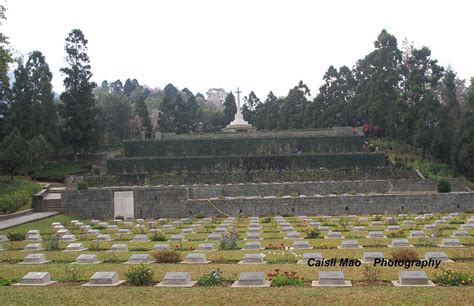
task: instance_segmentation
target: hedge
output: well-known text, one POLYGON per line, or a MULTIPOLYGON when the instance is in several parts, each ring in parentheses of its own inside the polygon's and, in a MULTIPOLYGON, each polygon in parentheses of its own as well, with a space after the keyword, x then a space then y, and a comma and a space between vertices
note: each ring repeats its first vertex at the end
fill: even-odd
POLYGON ((293 154, 297 146, 301 147, 303 153, 307 154, 314 153, 328 153, 359 152, 364 151, 363 147, 365 139, 365 136, 340 136, 338 137, 306 137, 284 138, 260 138, 254 139, 250 138, 232 139, 201 139, 179 140, 164 140, 160 141, 150 140, 136 140, 124 142, 124 156, 129 157, 141 157, 164 156, 170 157, 187 156, 218 156, 241 155, 288 155, 293 154))
POLYGON ((107 170, 109 175, 126 174, 177 172, 194 172, 227 171, 242 170, 246 171, 255 170, 283 170, 333 168, 352 168, 381 167, 385 166, 385 157, 383 153, 347 153, 343 154, 313 154, 274 156, 259 156, 197 157, 167 158, 148 157, 136 158, 119 158, 107 160, 107 170))

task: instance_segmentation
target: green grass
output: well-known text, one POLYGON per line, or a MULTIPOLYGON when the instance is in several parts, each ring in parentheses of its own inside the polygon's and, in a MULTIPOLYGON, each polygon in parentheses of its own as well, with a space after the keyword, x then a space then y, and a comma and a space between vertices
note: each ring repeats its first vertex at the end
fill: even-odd
MULTIPOLYGON (((0 277, 18 281, 27 273, 33 271, 49 271, 52 279, 61 282, 50 287, 37 288, 31 287, 0 287, 0 294, 3 304, 41 304, 53 305, 62 304, 137 304, 207 305, 304 304, 365 304, 440 304, 461 305, 474 298, 474 290, 470 287, 404 288, 393 287, 389 281, 397 279, 401 268, 397 267, 381 267, 380 280, 375 286, 364 282, 363 267, 344 267, 316 268, 301 264, 273 264, 239 265, 235 263, 250 251, 239 250, 225 251, 206 251, 207 257, 212 263, 205 265, 161 264, 155 263, 148 265, 153 273, 153 285, 160 281, 167 271, 189 271, 193 281, 217 268, 222 271, 225 280, 237 280, 240 272, 260 271, 266 274, 274 271, 277 267, 284 271, 295 271, 299 277, 304 278, 304 285, 275 288, 228 288, 229 283, 209 288, 156 288, 152 286, 136 287, 125 285, 115 288, 83 288, 79 285, 85 283, 96 271, 117 271, 120 279, 124 279, 129 266, 122 263, 136 252, 112 253, 106 251, 113 243, 129 243, 129 249, 138 247, 150 250, 156 242, 137 243, 129 241, 135 234, 126 235, 122 237, 113 234, 114 241, 101 243, 104 250, 89 250, 81 253, 95 253, 101 261, 109 261, 96 265, 78 265, 78 283, 67 283, 68 276, 66 271, 69 263, 74 261, 80 252, 42 251, 51 262, 43 265, 16 265, 28 252, 20 251, 28 242, 2 242, 4 250, 0 252, 0 277), (310 281, 317 279, 320 270, 339 270, 345 272, 345 278, 353 282, 353 288, 310 288, 310 281), (115 262, 110 262, 111 258, 116 258, 115 262)), ((349 231, 342 232, 344 236, 355 236, 364 249, 335 249, 341 243, 341 239, 309 239, 310 244, 316 248, 310 252, 321 252, 325 258, 361 258, 363 252, 376 251, 384 252, 385 257, 390 258, 393 249, 386 247, 391 239, 379 239, 380 245, 374 247, 374 239, 366 239, 367 232, 353 232, 349 231)), ((443 268, 447 268, 472 274, 474 270, 474 231, 470 230, 471 236, 459 240, 468 247, 457 249, 445 249, 437 247, 418 247, 414 249, 422 259, 426 251, 443 251, 456 262, 440 264, 443 268)), ((0 232, 5 233, 11 230, 23 232, 32 229, 39 229, 44 236, 52 233, 51 222, 60 222, 67 226, 74 217, 58 215, 53 217, 19 226, 0 232)), ((208 233, 206 228, 201 228, 197 233, 185 236, 189 240, 181 244, 186 248, 194 248, 206 238, 208 233)), ((263 223, 262 232, 271 237, 260 242, 266 247, 270 241, 274 246, 283 243, 291 245, 290 241, 280 238, 273 239, 268 232, 274 229, 271 223, 263 223)), ((239 232, 245 232, 250 220, 238 218, 234 224, 239 232)), ((290 217, 286 219, 300 232, 307 226, 295 217, 290 217)), ((86 248, 94 239, 93 235, 85 236, 71 228, 74 234, 80 237, 86 248)), ((282 250, 268 250, 254 251, 266 254, 266 259, 275 258, 282 250)), ((435 274, 439 269, 425 268, 428 278, 433 279, 435 274)), ((447 237, 453 230, 452 225, 446 225, 446 231, 437 240, 447 237)), ((165 233, 166 237, 181 230, 174 229, 165 233)), ((457 219, 464 220, 472 215, 461 214, 457 219)), ((60 241, 60 248, 64 249, 69 243, 60 241)), ((411 230, 410 226, 401 226, 404 232, 411 230)), ((178 251, 182 258, 190 251, 178 251)), ((410 242, 416 244, 418 240, 409 238, 410 242)), ((297 250, 298 255, 309 251, 297 250)), ((244 241, 239 239, 239 246, 243 246, 244 241)), ((104 233, 113 233, 106 230, 100 230, 104 233)), ((439 218, 438 213, 432 218, 439 218)), ((431 223, 431 219, 423 223, 431 223)), ((214 242, 216 248, 219 242, 214 242)))
POLYGON ((4 176, 0 176, 0 214, 12 213, 19 210, 23 210, 31 208, 31 203, 32 195, 36 193, 41 190, 42 186, 39 184, 35 183, 28 179, 19 177, 15 177, 12 182, 9 177, 4 176))
POLYGON ((58 162, 54 161, 50 161, 45 163, 44 167, 38 171, 37 175, 37 179, 41 181, 64 181, 65 176, 84 173, 88 172, 90 168, 90 165, 82 163, 78 163, 69 161, 64 161, 58 162))

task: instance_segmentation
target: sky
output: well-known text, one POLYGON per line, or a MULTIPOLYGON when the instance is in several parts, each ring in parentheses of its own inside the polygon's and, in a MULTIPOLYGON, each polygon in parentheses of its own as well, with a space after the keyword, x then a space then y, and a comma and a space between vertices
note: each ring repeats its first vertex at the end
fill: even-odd
POLYGON ((12 47, 20 54, 26 55, 33 50, 39 50, 44 54, 53 74, 53 85, 56 93, 63 90, 60 68, 65 66, 64 39, 73 28, 81 28, 87 39, 94 81, 100 84, 104 80, 136 78, 140 84, 162 88, 170 82, 180 89, 186 87, 195 93, 204 93, 211 87, 221 87, 228 91, 240 88, 246 96, 252 89, 263 101, 271 89, 278 97, 285 94, 302 79, 311 89, 314 96, 323 82, 322 78, 329 65, 352 67, 358 59, 362 58, 374 49, 373 43, 383 28, 396 36, 400 46, 405 37, 417 47, 428 46, 432 51, 432 55, 443 66, 451 65, 461 79, 469 79, 474 76, 474 42, 472 38, 474 2, 466 0, 437 1, 405 0, 390 1, 372 0, 332 1, 280 0, 175 0, 171 1, 133 0, 0 0, 7 8, 7 20, 1 29, 9 38, 12 47))

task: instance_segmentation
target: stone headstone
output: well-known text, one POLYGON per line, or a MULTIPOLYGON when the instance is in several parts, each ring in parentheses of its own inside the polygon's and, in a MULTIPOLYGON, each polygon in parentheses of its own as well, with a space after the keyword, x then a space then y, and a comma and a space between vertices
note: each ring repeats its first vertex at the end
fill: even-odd
POLYGON ((98 260, 96 254, 80 254, 76 259, 75 263, 80 264, 96 264, 101 262, 99 261, 98 260))
POLYGON ((451 262, 451 260, 450 260, 445 252, 426 252, 425 255, 425 259, 428 260, 439 260, 443 262, 451 262))
POLYGON ((211 233, 210 235, 209 233, 208 240, 221 240, 222 236, 222 234, 218 233, 211 233))
POLYGON ((410 238, 425 238, 425 233, 423 231, 417 230, 415 230, 410 232, 410 238))
POLYGON ((110 250, 112 252, 127 252, 128 250, 128 245, 126 244, 113 244, 110 250))
POLYGON ((241 272, 239 278, 239 280, 235 282, 232 286, 233 287, 269 287, 270 285, 270 281, 266 281, 265 278, 265 273, 263 272, 241 272))
POLYGON ((412 220, 404 220, 402 223, 402 224, 407 225, 413 225, 415 222, 412 220))
POLYGON ((197 282, 195 281, 191 281, 191 277, 189 272, 167 272, 164 277, 162 281, 157 285, 155 286, 160 287, 191 287, 197 282))
POLYGON ((303 240, 296 240, 298 241, 293 241, 293 248, 296 249, 311 249, 311 247, 309 243, 309 241, 303 240))
POLYGON ((126 263, 131 264, 144 264, 154 262, 149 254, 132 254, 129 259, 126 263))
POLYGON ((300 233, 299 233, 295 231, 291 231, 293 232, 288 232, 287 234, 287 238, 291 239, 300 238, 300 233))
POLYGON ((339 232, 328 232, 326 238, 331 239, 339 239, 343 238, 342 234, 339 232))
POLYGON ((341 249, 356 248, 361 248, 361 246, 359 245, 357 240, 343 240, 341 243, 341 249))
POLYGON ((207 261, 207 257, 206 254, 202 253, 188 253, 186 256, 184 261, 181 262, 184 263, 194 263, 205 264, 210 262, 211 261, 207 261))
POLYGON ((330 230, 331 229, 327 226, 318 226, 318 230, 321 232, 329 232, 330 230))
POLYGON ((390 247, 413 247, 413 245, 406 239, 393 239, 391 243, 392 244, 388 246, 390 247))
POLYGON ((118 230, 117 233, 120 234, 130 234, 130 230, 128 229, 122 228, 118 230))
POLYGON ((247 240, 258 240, 262 239, 260 238, 260 234, 258 231, 257 233, 253 232, 249 232, 246 237, 247 240))
POLYGON ((388 231, 398 231, 400 230, 400 226, 396 225, 389 225, 387 228, 388 231))
POLYGON ((66 241, 75 241, 76 239, 75 235, 67 234, 68 235, 64 235, 59 238, 59 240, 66 241))
POLYGON ((243 250, 257 250, 262 249, 260 242, 246 242, 244 247, 243 250))
POLYGON ((429 282, 426 274, 425 271, 401 271, 400 273, 399 271, 399 276, 398 285, 407 286, 415 285, 416 286, 425 285, 429 285, 429 282))
POLYGON ((340 271, 320 271, 319 273, 319 277, 318 281, 314 281, 312 282, 312 286, 352 286, 350 281, 345 281, 344 276, 344 272, 340 271))
POLYGON ((44 254, 36 253, 38 254, 29 254, 22 260, 24 261, 19 264, 41 264, 45 263, 50 262, 50 260, 46 260, 46 258, 44 254))
POLYGON ((97 235, 96 239, 98 240, 96 241, 110 241, 112 240, 111 235, 107 234, 100 234, 102 235, 97 235))
POLYGON ((316 227, 320 226, 320 222, 311 221, 313 222, 309 222, 309 226, 316 227))
POLYGON ((49 285, 53 283, 55 283, 55 281, 51 281, 49 272, 29 272, 21 279, 20 283, 14 285, 21 286, 44 286, 49 285))
POLYGON ((33 241, 42 241, 42 239, 41 235, 37 234, 29 234, 31 235, 26 235, 26 240, 33 241))
POLYGON ((161 227, 164 229, 173 229, 173 225, 169 224, 166 224, 161 227))
POLYGON ((37 251, 44 250, 43 246, 41 245, 43 244, 28 244, 24 247, 24 251, 37 251))
POLYGON ((458 239, 442 239, 441 242, 440 247, 463 247, 458 239))
POLYGON ((95 235, 99 235, 100 233, 101 232, 97 229, 89 229, 88 231, 87 229, 87 234, 95 235))
POLYGON ((168 240, 171 241, 184 241, 184 236, 182 235, 171 235, 170 239, 168 240))
POLYGON ((372 221, 372 226, 376 226, 383 225, 383 222, 381 221, 372 221))
POLYGON ((295 229, 291 226, 284 226, 280 229, 284 232, 293 232, 294 230, 295 229))
POLYGON ((97 272, 88 280, 90 281, 82 286, 86 286, 85 287, 91 286, 104 287, 113 286, 117 286, 126 281, 123 280, 119 280, 117 272, 97 272))
POLYGON ((245 264, 265 264, 263 254, 251 253, 253 254, 244 254, 243 260, 238 263, 245 264))
POLYGON ((181 234, 191 234, 193 233, 193 229, 191 228, 186 228, 181 230, 181 234))
POLYGON ((364 226, 353 226, 352 230, 355 231, 365 231, 366 229, 366 227, 364 226))
POLYGON ((309 259, 313 259, 316 261, 322 261, 323 259, 322 253, 303 253, 303 259, 299 261, 298 262, 298 263, 307 264, 309 259))
POLYGON ((38 235, 40 234, 39 230, 30 230, 25 234, 30 235, 38 235))
POLYGON ((169 251, 170 249, 170 248, 169 244, 155 244, 153 247, 153 251, 169 251))
POLYGON ((135 242, 147 242, 149 241, 147 235, 141 234, 139 235, 135 235, 134 239, 132 240, 135 242))
POLYGON ((0 241, 8 241, 8 239, 6 235, 0 235, 0 241))
POLYGON ((451 238, 452 237, 468 237, 469 235, 470 234, 466 231, 462 230, 457 230, 453 231, 451 238))
POLYGON ((424 229, 427 230, 432 230, 436 229, 436 225, 434 224, 426 224, 425 226, 424 224, 424 229))
POLYGON ((202 251, 209 251, 214 250, 214 244, 210 243, 200 243, 198 246, 197 250, 202 251))
POLYGON ((363 255, 363 262, 366 263, 373 263, 376 258, 384 258, 384 256, 383 252, 364 252, 363 255))
POLYGON ((369 231, 368 234, 369 235, 365 238, 385 238, 384 233, 381 231, 369 231))

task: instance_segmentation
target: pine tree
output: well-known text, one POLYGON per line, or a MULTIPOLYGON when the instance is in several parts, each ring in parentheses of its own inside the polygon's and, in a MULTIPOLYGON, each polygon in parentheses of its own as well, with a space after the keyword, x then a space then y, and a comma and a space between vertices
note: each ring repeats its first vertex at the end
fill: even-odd
MULTIPOLYGON (((8 42, 7 38, 4 34, 0 32, 0 139, 2 139, 5 133, 4 124, 4 120, 7 114, 8 108, 10 101, 11 97, 10 82, 8 75, 9 69, 9 65, 12 61, 11 55, 8 49, 8 42)), ((5 14, 6 8, 2 5, 0 5, 0 26, 4 22, 2 21, 6 19, 5 14)))
POLYGON ((21 134, 19 130, 15 128, 9 135, 4 138, 2 145, 2 149, 0 153, 0 162, 3 168, 6 172, 10 174, 11 180, 13 180, 14 175, 18 173, 21 169, 27 167, 27 157, 28 147, 27 143, 21 134))
POLYGON ((64 104, 62 111, 62 117, 64 121, 63 132, 63 138, 65 143, 71 145, 74 153, 74 160, 77 161, 77 156, 79 152, 90 152, 95 150, 99 143, 100 132, 98 121, 98 110, 93 92, 95 83, 89 81, 92 76, 89 63, 89 58, 87 54, 87 42, 81 30, 73 29, 66 39, 66 61, 69 66, 61 69, 61 72, 66 75, 64 82, 65 92, 62 93, 60 97, 64 104))
POLYGON ((256 121, 257 109, 262 104, 260 100, 252 90, 248 97, 244 97, 244 104, 242 108, 242 113, 244 121, 245 120, 250 124, 255 124, 256 121))
POLYGON ((148 136, 152 131, 152 125, 149 114, 147 106, 144 99, 140 98, 137 102, 135 106, 135 112, 142 120, 145 131, 148 136))
POLYGON ((226 126, 231 123, 234 119, 235 115, 237 111, 237 107, 235 97, 231 91, 226 97, 224 103, 224 110, 222 120, 222 126, 226 126))

